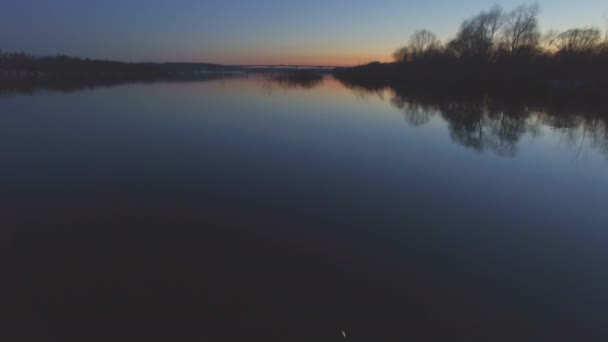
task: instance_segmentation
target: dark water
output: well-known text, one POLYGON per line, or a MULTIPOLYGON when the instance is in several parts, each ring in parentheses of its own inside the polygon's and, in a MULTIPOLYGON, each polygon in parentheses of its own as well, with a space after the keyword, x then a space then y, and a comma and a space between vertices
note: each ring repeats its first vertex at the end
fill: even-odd
POLYGON ((330 79, 305 85, 273 83, 254 77, 207 81, 131 84, 63 92, 46 89, 28 92, 7 91, 0 95, 0 248, 2 336, 5 341, 525 341, 598 341, 608 339, 608 111, 576 103, 527 103, 493 98, 455 99, 412 95, 389 90, 369 91, 330 79))

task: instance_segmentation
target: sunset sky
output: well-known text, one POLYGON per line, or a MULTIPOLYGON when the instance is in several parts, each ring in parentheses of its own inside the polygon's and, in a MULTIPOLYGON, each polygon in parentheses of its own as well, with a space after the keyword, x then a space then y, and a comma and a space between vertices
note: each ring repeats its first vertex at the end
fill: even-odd
MULTIPOLYGON (((213 62, 228 64, 304 64, 349 65, 375 60, 388 60, 393 50, 407 41, 407 36, 418 28, 429 28, 443 39, 453 36, 462 20, 497 3, 508 10, 523 2, 519 0, 490 1, 478 0, 437 0, 419 1, 397 0, 297 0, 263 0, 257 1, 225 0, 0 0, 0 49, 8 51, 23 51, 35 54, 64 54, 131 61, 180 61, 213 62)), ((563 0, 540 0, 542 11, 540 22, 543 31, 551 29, 562 30, 578 26, 596 26, 604 30, 608 21, 608 0, 583 0, 574 2, 563 0)))

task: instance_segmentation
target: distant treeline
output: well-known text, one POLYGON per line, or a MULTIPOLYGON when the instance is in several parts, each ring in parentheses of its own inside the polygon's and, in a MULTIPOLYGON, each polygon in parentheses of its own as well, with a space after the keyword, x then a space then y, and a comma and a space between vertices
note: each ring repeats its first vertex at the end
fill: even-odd
POLYGON ((145 75, 170 76, 186 74, 210 72, 233 71, 241 70, 240 68, 206 63, 132 63, 103 60, 96 60, 67 56, 34 56, 24 53, 5 53, 0 51, 0 76, 34 76, 55 75, 80 76, 87 75, 98 76, 145 75))
POLYGON ((359 80, 382 82, 391 84, 415 81, 420 82, 450 82, 456 84, 469 84, 485 82, 523 81, 545 83, 550 80, 555 87, 577 87, 587 85, 604 85, 608 78, 608 32, 604 33, 598 28, 592 27, 576 28, 561 32, 552 31, 542 34, 539 27, 538 18, 540 11, 538 4, 519 6, 508 13, 498 6, 482 12, 464 21, 454 38, 444 43, 431 31, 421 30, 414 33, 409 39, 408 43, 394 52, 394 63, 373 62, 366 65, 350 68, 336 69, 335 74, 340 78, 352 81, 359 80))

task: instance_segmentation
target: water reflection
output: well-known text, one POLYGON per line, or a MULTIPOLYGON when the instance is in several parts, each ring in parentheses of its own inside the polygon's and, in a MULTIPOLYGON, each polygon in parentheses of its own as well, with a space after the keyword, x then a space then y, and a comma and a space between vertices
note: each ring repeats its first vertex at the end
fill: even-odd
POLYGON ((251 78, 260 80, 263 88, 271 91, 274 85, 284 89, 312 89, 320 86, 327 77, 326 73, 315 70, 295 70, 291 71, 256 72, 250 73, 235 72, 231 73, 212 73, 192 75, 176 75, 172 77, 150 75, 146 76, 138 75, 134 76, 126 75, 91 76, 57 77, 0 77, 0 96, 17 95, 15 94, 31 95, 39 91, 57 91, 66 93, 90 90, 97 88, 108 88, 127 84, 140 83, 140 84, 162 82, 176 82, 180 83, 193 82, 220 81, 227 79, 244 78, 251 78))
POLYGON ((198 80, 128 86, 75 94, 51 93, 0 98, 0 160, 0 272, 3 276, 0 313, 21 337, 3 340, 62 341, 121 341, 120 337, 147 340, 246 341, 343 341, 342 329, 352 341, 445 341, 455 337, 471 341, 570 340, 591 340, 585 334, 606 332, 606 325, 595 318, 608 316, 608 283, 605 223, 608 179, 604 157, 593 153, 586 163, 569 163, 570 156, 556 147, 555 135, 576 147, 594 143, 606 150, 604 107, 575 100, 511 99, 352 86, 362 101, 328 76, 313 89, 290 82, 271 82, 272 87, 284 85, 290 90, 267 94, 261 74, 223 81, 198 80), (529 136, 542 143, 520 147, 518 159, 479 157, 461 146, 513 155, 529 136))
POLYGON ((392 105, 402 111, 407 123, 412 126, 421 126, 427 124, 434 118, 440 118, 447 122, 451 139, 455 142, 476 151, 490 151, 501 156, 516 156, 518 143, 526 136, 534 138, 542 135, 542 127, 549 127, 562 141, 579 146, 589 146, 597 149, 608 156, 608 105, 605 101, 581 97, 576 94, 520 94, 474 94, 459 92, 455 95, 421 89, 385 87, 373 85, 365 85, 342 82, 344 86, 350 89, 360 98, 376 96, 384 100, 386 90, 392 105))
POLYGON ((266 89, 270 95, 272 93, 273 85, 283 89, 298 89, 309 90, 321 86, 323 83, 325 76, 324 74, 313 70, 294 70, 290 71, 266 72, 261 74, 261 80, 262 87, 266 89))
MULTIPOLYGON (((417 88, 405 87, 387 87, 378 84, 355 83, 339 80, 340 84, 350 90, 359 98, 364 100, 375 97, 388 102, 402 112, 407 123, 413 127, 423 126, 437 118, 447 123, 451 140, 477 152, 490 151, 497 155, 511 157, 516 155, 518 143, 527 136, 535 138, 543 135, 543 128, 547 128, 562 141, 578 148, 579 152, 585 147, 591 147, 608 156, 608 104, 606 99, 591 99, 571 94, 543 94, 519 92, 496 94, 486 94, 478 89, 473 92, 469 90, 448 91, 442 88, 431 90, 426 87, 417 88)), ((169 78, 147 77, 70 77, 62 78, 44 77, 6 78, 0 79, 0 96, 19 94, 31 95, 39 91, 75 92, 103 87, 107 88, 132 83, 176 82, 181 83, 215 81, 238 78, 252 78, 258 80, 260 85, 271 94, 274 86, 284 89, 308 90, 326 85, 329 76, 311 70, 298 70, 287 72, 273 72, 256 74, 230 73, 207 74, 169 78)))
POLYGON ((39 91, 55 91, 67 93, 87 90, 91 90, 97 88, 108 88, 127 84, 138 83, 173 82, 195 82, 214 81, 245 76, 241 73, 210 73, 208 74, 188 75, 176 76, 169 78, 165 76, 160 77, 154 75, 144 76, 140 75, 136 76, 126 75, 91 76, 57 77, 0 77, 0 96, 17 95, 15 94, 27 95, 31 95, 39 91))

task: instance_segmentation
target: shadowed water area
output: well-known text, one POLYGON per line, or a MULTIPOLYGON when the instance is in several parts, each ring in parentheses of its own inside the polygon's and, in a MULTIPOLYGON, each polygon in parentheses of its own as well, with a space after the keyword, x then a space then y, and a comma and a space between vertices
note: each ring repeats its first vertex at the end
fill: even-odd
POLYGON ((608 248, 608 106, 601 102, 563 96, 456 94, 341 83, 329 76, 300 82, 284 78, 237 75, 229 78, 125 83, 109 80, 101 86, 91 81, 16 83, 0 85, 0 273, 0 315, 9 328, 0 333, 9 341, 448 341, 587 340, 608 336, 608 248))

